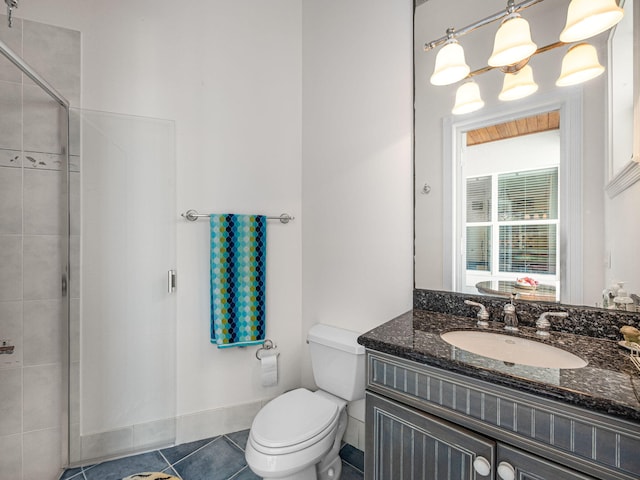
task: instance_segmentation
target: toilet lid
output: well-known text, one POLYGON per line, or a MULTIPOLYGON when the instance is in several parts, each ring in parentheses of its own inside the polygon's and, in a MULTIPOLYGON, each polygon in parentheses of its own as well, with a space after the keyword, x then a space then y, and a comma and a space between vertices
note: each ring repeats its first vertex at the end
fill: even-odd
POLYGON ((254 420, 251 430, 251 434, 256 442, 267 447, 286 447, 301 443, 319 434, 334 422, 339 414, 338 405, 326 398, 315 394, 308 390, 301 388, 286 393, 276 398, 263 407, 254 420))

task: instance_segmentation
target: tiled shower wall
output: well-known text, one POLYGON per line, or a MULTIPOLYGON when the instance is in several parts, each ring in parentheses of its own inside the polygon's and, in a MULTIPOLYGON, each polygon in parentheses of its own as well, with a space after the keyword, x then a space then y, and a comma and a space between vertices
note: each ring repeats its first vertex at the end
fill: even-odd
MULTIPOLYGON (((61 107, 0 54, 0 338, 15 346, 14 353, 0 355, 0 480, 54 479, 58 477, 66 438, 64 426, 66 406, 63 402, 63 338, 67 333, 61 290, 63 251, 65 184, 62 170, 61 107)), ((13 28, 8 28, 5 16, 0 16, 0 38, 75 106, 80 105, 81 33, 15 18, 13 28)), ((71 224, 72 276, 78 272, 79 229, 76 221, 71 224)), ((71 181, 72 201, 79 189, 78 156, 73 156, 71 181)), ((77 321, 79 298, 78 282, 70 282, 71 310, 77 321)), ((77 155, 80 149, 71 145, 71 153, 77 155)))

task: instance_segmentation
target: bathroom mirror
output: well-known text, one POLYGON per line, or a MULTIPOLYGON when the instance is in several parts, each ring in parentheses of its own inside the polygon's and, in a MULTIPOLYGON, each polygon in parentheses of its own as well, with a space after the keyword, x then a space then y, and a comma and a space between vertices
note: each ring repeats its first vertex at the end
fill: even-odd
MULTIPOLYGON (((630 292, 640 293, 640 259, 633 249, 631 239, 640 229, 636 211, 640 196, 638 183, 614 198, 610 197, 608 185, 615 174, 610 149, 613 141, 608 135, 613 125, 626 120, 617 119, 616 109, 609 108, 609 72, 576 87, 555 87, 566 47, 560 47, 535 56, 530 61, 539 90, 525 99, 508 102, 498 100, 504 75, 496 69, 475 77, 485 104, 483 110, 463 115, 451 115, 458 85, 432 86, 428 80, 433 72, 437 51, 424 52, 425 43, 443 36, 448 27, 462 28, 506 7, 504 0, 457 0, 454 9, 448 0, 430 0, 416 3, 414 20, 415 96, 415 271, 415 288, 463 291, 468 293, 501 294, 489 288, 479 292, 473 281, 471 290, 457 280, 460 265, 472 265, 477 259, 467 262, 466 241, 474 239, 460 234, 463 229, 457 222, 457 213, 466 207, 460 194, 471 187, 456 177, 456 162, 468 149, 462 139, 472 130, 498 125, 552 111, 559 111, 560 163, 558 167, 558 189, 564 200, 560 203, 558 232, 555 237, 559 254, 554 284, 557 301, 571 304, 601 306, 603 289, 613 282, 623 281, 630 292)), ((563 29, 569 0, 537 3, 521 13, 530 23, 533 41, 542 46, 557 42, 559 33, 563 29)), ((472 71, 485 67, 493 47, 493 38, 499 26, 497 22, 458 38, 472 71)), ((535 170, 533 160, 527 159, 537 147, 524 146, 507 156, 508 167, 500 173, 535 170)), ((605 66, 609 65, 610 31, 588 40, 596 47, 600 61, 605 66)), ((527 213, 528 220, 543 224, 543 211, 527 213)), ((525 270, 513 273, 513 277, 537 277, 525 270)), ((635 125, 631 133, 637 146, 639 127, 635 125)), ((634 91, 635 113, 637 119, 638 93, 634 91)), ((554 301, 549 298, 526 298, 530 300, 554 301)), ((474 208, 481 209, 481 204, 476 202, 474 208)), ((633 36, 637 45, 637 28, 633 36)), ((497 188, 499 179, 494 179, 497 188)))

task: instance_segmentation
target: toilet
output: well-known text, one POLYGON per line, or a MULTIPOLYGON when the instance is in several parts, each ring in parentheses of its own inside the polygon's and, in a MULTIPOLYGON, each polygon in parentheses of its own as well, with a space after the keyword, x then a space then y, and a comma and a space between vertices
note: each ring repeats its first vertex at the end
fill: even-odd
POLYGON ((357 343, 358 333, 327 325, 317 324, 310 329, 307 338, 309 345, 314 378, 319 390, 314 392, 301 388, 284 393, 266 404, 257 414, 251 427, 245 453, 247 464, 256 475, 268 479, 291 480, 339 480, 341 472, 341 461, 339 454, 342 439, 347 426, 347 402, 364 398, 365 384, 365 348, 357 343))

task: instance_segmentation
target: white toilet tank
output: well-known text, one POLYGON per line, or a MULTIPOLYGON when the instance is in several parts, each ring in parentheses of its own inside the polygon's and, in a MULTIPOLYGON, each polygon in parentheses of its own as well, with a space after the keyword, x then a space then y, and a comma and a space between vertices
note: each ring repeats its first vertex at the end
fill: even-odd
POLYGON ((322 324, 315 324, 309 331, 307 338, 309 344, 314 378, 318 388, 348 401, 364 398, 365 386, 365 348, 357 343, 357 339, 360 334, 356 332, 322 324))

